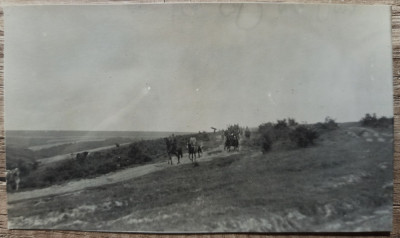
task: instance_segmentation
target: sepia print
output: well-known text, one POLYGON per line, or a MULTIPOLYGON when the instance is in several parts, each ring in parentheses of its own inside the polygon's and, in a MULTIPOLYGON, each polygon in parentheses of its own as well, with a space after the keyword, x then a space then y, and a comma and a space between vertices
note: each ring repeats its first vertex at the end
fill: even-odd
POLYGON ((156 4, 5 7, 5 111, 8 223, 9 229, 51 229, 126 232, 350 232, 387 231, 392 230, 393 156, 393 102, 390 6, 318 5, 239 3, 205 4, 156 4))

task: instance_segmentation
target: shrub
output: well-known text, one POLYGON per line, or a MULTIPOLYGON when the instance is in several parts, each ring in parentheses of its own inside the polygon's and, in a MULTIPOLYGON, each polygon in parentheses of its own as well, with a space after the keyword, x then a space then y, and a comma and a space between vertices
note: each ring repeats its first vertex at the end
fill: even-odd
POLYGON ((269 135, 275 140, 288 140, 291 129, 288 125, 286 119, 282 119, 284 120, 277 120, 277 122, 273 127, 273 129, 269 135))
POLYGON ((267 133, 266 133, 262 135, 262 149, 264 153, 269 151, 271 148, 273 143, 270 137, 267 133))
POLYGON ((129 157, 135 162, 133 163, 141 163, 151 161, 151 158, 145 154, 143 153, 142 149, 139 145, 134 143, 135 144, 130 145, 129 149, 128 156, 129 157))
POLYGON ((32 166, 33 165, 30 165, 24 161, 19 159, 17 162, 17 168, 19 168, 21 174, 28 175, 30 173, 32 166))
POLYGON ((338 128, 339 127, 335 120, 329 117, 326 117, 324 122, 322 123, 320 122, 315 124, 314 127, 317 130, 334 130, 338 128))
POLYGON ((142 152, 139 146, 137 145, 139 144, 134 143, 136 144, 132 144, 129 146, 129 150, 128 155, 130 158, 134 158, 141 155, 142 152))
POLYGON ((272 123, 268 122, 269 123, 264 123, 260 125, 259 124, 258 130, 260 134, 264 134, 270 132, 274 126, 272 123))
POLYGON ((288 128, 288 125, 286 119, 282 119, 284 120, 277 120, 277 122, 274 126, 274 129, 280 129, 280 130, 288 128))
POLYGON ((378 126, 381 127, 388 127, 393 126, 394 122, 394 118, 393 117, 389 118, 387 118, 383 116, 384 117, 379 118, 378 121, 378 126))
POLYGON ((288 126, 290 127, 294 127, 298 125, 298 123, 296 122, 294 118, 288 118, 288 126))
POLYGON ((317 132, 303 125, 299 126, 295 129, 295 130, 291 132, 289 136, 291 141, 296 143, 299 147, 306 147, 310 145, 314 144, 314 141, 318 136, 317 132))
POLYGON ((270 123, 271 122, 261 124, 258 129, 259 133, 263 136, 264 135, 268 135, 270 140, 276 141, 277 140, 284 140, 288 138, 288 134, 290 130, 290 129, 287 124, 286 119, 282 120, 278 120, 276 124, 270 123))
POLYGON ((378 120, 375 113, 372 115, 368 113, 367 113, 364 118, 362 118, 360 122, 361 122, 362 126, 372 127, 376 127, 377 125, 378 120))
POLYGON ((251 134, 251 133, 248 127, 246 127, 245 132, 245 136, 246 138, 250 138, 251 134))
POLYGON ((325 119, 324 126, 326 129, 331 130, 337 129, 339 127, 335 120, 329 117, 326 117, 325 119))

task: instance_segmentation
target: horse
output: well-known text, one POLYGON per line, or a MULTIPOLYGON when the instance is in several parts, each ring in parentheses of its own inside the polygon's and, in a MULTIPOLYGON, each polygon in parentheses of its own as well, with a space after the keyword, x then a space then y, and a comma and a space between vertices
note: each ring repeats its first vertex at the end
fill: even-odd
POLYGON ((197 142, 196 137, 191 137, 187 143, 188 155, 190 160, 193 162, 196 160, 196 153, 198 157, 201 157, 202 151, 202 147, 197 145, 197 142))
POLYGON ((16 169, 8 170, 6 172, 6 178, 7 184, 7 188, 10 192, 15 186, 15 191, 18 191, 19 187, 20 179, 20 171, 18 168, 14 168, 16 169))
POLYGON ((193 162, 196 160, 196 150, 195 145, 191 144, 193 143, 188 142, 187 145, 189 159, 193 162))
POLYGON ((198 145, 197 148, 197 152, 199 159, 202 155, 203 151, 203 149, 201 145, 198 145))
POLYGON ((172 166, 173 162, 172 161, 172 156, 170 155, 175 155, 178 159, 178 165, 180 162, 180 158, 184 157, 183 156, 183 152, 181 147, 176 147, 178 146, 169 139, 168 138, 164 138, 167 147, 168 161, 168 165, 170 162, 172 166))
POLYGON ((191 137, 189 141, 187 142, 187 146, 189 159, 193 162, 196 160, 196 155, 199 159, 202 155, 203 149, 202 143, 197 143, 197 141, 195 137, 191 137))
POLYGON ((226 137, 225 143, 224 150, 228 150, 230 153, 231 147, 233 147, 234 152, 237 148, 238 150, 239 145, 239 141, 237 137, 235 136, 230 136, 226 137))

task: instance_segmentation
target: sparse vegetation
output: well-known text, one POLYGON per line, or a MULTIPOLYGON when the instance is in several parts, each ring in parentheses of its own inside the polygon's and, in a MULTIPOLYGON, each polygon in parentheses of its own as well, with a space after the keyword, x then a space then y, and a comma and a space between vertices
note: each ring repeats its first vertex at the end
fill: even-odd
MULTIPOLYGON (((21 188, 31 188, 48 186, 70 180, 75 179, 97 176, 128 167, 150 162, 154 163, 164 161, 166 154, 166 146, 163 138, 137 141, 128 146, 119 144, 118 142, 114 143, 115 147, 101 151, 89 153, 84 159, 76 160, 76 154, 71 154, 71 158, 60 162, 56 162, 42 167, 37 161, 39 153, 27 150, 15 149, 12 147, 7 147, 7 168, 19 168, 21 172, 21 188)), ((267 122, 259 125, 258 131, 251 133, 249 128, 241 128, 238 124, 230 125, 223 133, 226 135, 234 135, 239 136, 242 131, 246 139, 241 142, 243 147, 248 150, 255 148, 261 149, 264 153, 276 150, 291 149, 297 147, 304 148, 315 144, 316 139, 321 135, 339 127, 335 120, 327 116, 324 122, 311 125, 300 124, 291 118, 276 121, 276 123, 267 122)), ((205 142, 205 150, 216 147, 213 134, 205 133, 199 133, 184 135, 177 135, 178 146, 184 149, 186 148, 186 143, 190 137, 196 137, 197 140, 205 142)), ((393 123, 393 118, 382 117, 378 118, 375 114, 367 114, 360 120, 361 126, 389 128, 393 123)), ((48 149, 44 149, 41 153, 48 149)))
MULTIPOLYGON (((361 227, 382 229, 386 224, 390 229, 392 218, 391 211, 393 184, 392 172, 393 144, 389 135, 384 142, 366 143, 364 136, 353 136, 347 132, 356 132, 364 130, 355 123, 341 124, 337 131, 324 130, 320 136, 324 140, 318 141, 318 146, 309 149, 287 150, 277 150, 277 143, 273 145, 268 153, 263 154, 257 153, 262 147, 246 148, 236 154, 222 154, 209 161, 198 161, 199 166, 190 163, 179 166, 171 166, 137 177, 127 177, 121 182, 110 184, 103 184, 76 192, 49 194, 43 197, 13 201, 9 211, 9 219, 14 226, 24 227, 28 224, 39 229, 57 227, 64 229, 76 228, 74 223, 78 218, 85 221, 80 229, 94 230, 100 224, 119 223, 110 229, 155 229, 154 220, 159 219, 156 227, 166 227, 177 230, 198 230, 205 227, 210 230, 215 229, 216 224, 227 231, 246 222, 250 217, 264 219, 275 224, 271 229, 262 225, 258 232, 279 232, 290 227, 294 229, 309 227, 330 227, 334 224, 344 229, 355 230, 361 227), (208 212, 211 216, 201 217, 195 222, 188 218, 196 216, 201 212, 208 212), (168 216, 160 220, 160 214, 171 214, 176 210, 185 216, 168 216), (360 222, 349 223, 358 220, 362 215, 369 218, 360 222), (85 206, 76 216, 71 212, 85 206), (270 218, 265 217, 266 210, 274 215, 270 218), (365 156, 365 150, 370 151, 369 156, 365 156), (141 223, 131 223, 134 218, 141 223), (299 214, 300 220, 292 215, 299 214), (245 218, 236 214, 246 214, 245 218), (96 210, 85 209, 90 206, 96 210), (127 216, 130 219, 119 219, 127 216), (143 217, 150 218, 143 221, 143 217), (25 218, 22 224, 21 217, 25 218), (345 213, 346 219, 342 220, 345 213)), ((250 140, 243 140, 250 143, 263 137, 257 132, 253 132, 250 140)), ((380 134, 393 133, 389 128, 372 129, 380 134)), ((56 184, 55 177, 50 175, 46 179, 56 184)), ((122 146, 122 153, 128 153, 129 146, 122 146)), ((313 128, 311 124, 302 126, 313 128)), ((65 183, 61 188, 69 188, 65 183)), ((151 143, 159 143, 155 141, 145 141, 151 143)), ((145 151, 144 147, 140 146, 141 150, 145 151)), ((290 141, 291 145, 298 146, 290 141)))
MULTIPOLYGON (((277 120, 276 124, 270 123, 265 123, 260 125, 258 130, 261 136, 260 136, 262 151, 266 152, 272 149, 272 145, 277 142, 280 144, 286 145, 291 142, 296 144, 298 146, 303 148, 308 146, 314 144, 314 140, 318 137, 318 133, 310 127, 303 125, 299 125, 293 118, 287 118, 289 119, 277 120)), ((326 122, 321 124, 328 128, 333 128, 338 126, 334 120, 327 117, 326 122)))
MULTIPOLYGON (((41 167, 37 161, 38 155, 38 153, 28 150, 15 149, 11 147, 7 147, 7 168, 19 168, 21 172, 21 180, 20 189, 45 187, 75 179, 93 177, 126 168, 132 166, 137 166, 145 163, 154 162, 160 162, 164 160, 166 155, 166 146, 162 137, 158 139, 137 141, 132 143, 128 146, 114 143, 115 147, 106 150, 88 153, 84 156, 76 159, 77 154, 71 153, 68 159, 41 167)), ((178 146, 182 148, 186 148, 186 143, 190 137, 195 137, 199 141, 207 142, 211 139, 208 133, 177 135, 178 146)), ((100 142, 99 145, 102 146, 104 142, 100 142)), ((85 155, 85 152, 80 153, 85 155)))
POLYGON ((129 147, 122 148, 125 151, 121 151, 120 155, 112 153, 108 152, 96 152, 84 159, 78 160, 74 159, 70 159, 62 161, 44 169, 44 170, 26 174, 28 176, 22 177, 21 188, 28 188, 43 187, 53 185, 53 184, 74 179, 84 178, 96 176, 118 170, 125 167, 146 163, 152 160, 150 156, 143 152, 138 141, 138 143, 132 143, 129 147))

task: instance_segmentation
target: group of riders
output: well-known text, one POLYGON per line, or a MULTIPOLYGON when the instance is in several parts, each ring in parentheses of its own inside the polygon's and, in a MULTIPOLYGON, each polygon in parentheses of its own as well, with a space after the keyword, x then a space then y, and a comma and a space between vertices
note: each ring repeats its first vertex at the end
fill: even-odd
MULTIPOLYGON (((167 146, 168 158, 169 156, 168 164, 171 163, 172 165, 172 155, 175 155, 178 159, 178 165, 180 162, 180 158, 184 157, 183 156, 183 151, 181 146, 179 146, 176 136, 173 134, 168 138, 164 138, 167 146)), ((196 162, 196 157, 201 157, 203 152, 203 146, 202 142, 197 141, 196 137, 190 137, 186 144, 186 147, 188 152, 189 158, 192 162, 196 162)), ((236 150, 239 146, 239 134, 226 131, 225 130, 223 134, 225 138, 224 150, 230 151, 231 149, 236 150)), ((13 190, 11 189, 18 190, 20 181, 20 172, 18 168, 7 171, 7 178, 8 184, 7 182, 8 189, 13 190)), ((86 157, 88 152, 87 152, 77 154, 77 159, 83 156, 86 157)))
MULTIPOLYGON (((165 138, 165 141, 167 146, 168 160, 168 164, 172 164, 172 156, 175 155, 178 159, 178 165, 180 162, 180 160, 183 156, 183 152, 182 147, 178 145, 178 141, 175 135, 173 133, 171 137, 165 138)), ((190 137, 186 144, 187 149, 189 158, 192 162, 196 162, 196 157, 201 157, 203 150, 203 146, 202 142, 197 141, 196 137, 190 137)), ((239 148, 239 133, 235 133, 224 131, 223 136, 225 137, 224 150, 231 151, 231 149, 236 150, 239 148)))
POLYGON ((225 136, 226 140, 225 138, 224 150, 226 150, 230 151, 231 149, 232 146, 234 151, 235 150, 238 149, 239 145, 239 136, 235 134, 231 133, 226 135, 225 136))
MULTIPOLYGON (((178 143, 177 139, 173 133, 172 136, 168 138, 164 138, 167 146, 168 157, 169 157, 168 163, 172 163, 172 157, 170 156, 175 155, 178 159, 178 165, 180 162, 180 158, 184 157, 183 156, 183 152, 182 147, 178 145, 178 143)), ((193 162, 195 162, 196 158, 197 157, 201 157, 203 150, 203 148, 202 143, 198 143, 195 137, 192 137, 187 141, 186 146, 188 151, 189 157, 189 159, 193 162)))

